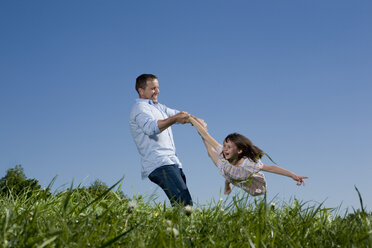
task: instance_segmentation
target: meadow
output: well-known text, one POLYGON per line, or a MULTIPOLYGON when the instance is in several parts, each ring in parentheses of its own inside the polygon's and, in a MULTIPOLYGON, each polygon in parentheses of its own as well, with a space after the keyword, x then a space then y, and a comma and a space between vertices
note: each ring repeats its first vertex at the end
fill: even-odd
POLYGON ((365 211, 360 193, 361 208, 339 215, 336 209, 325 208, 320 204, 309 204, 294 199, 290 202, 280 204, 268 201, 265 197, 258 199, 247 195, 243 197, 233 196, 229 202, 220 200, 206 205, 197 205, 192 208, 168 207, 163 203, 155 203, 140 196, 130 199, 120 194, 116 184, 98 195, 72 186, 66 190, 57 194, 51 194, 44 190, 36 190, 16 196, 11 193, 0 198, 0 247, 140 247, 329 247, 372 247, 372 214, 365 211))

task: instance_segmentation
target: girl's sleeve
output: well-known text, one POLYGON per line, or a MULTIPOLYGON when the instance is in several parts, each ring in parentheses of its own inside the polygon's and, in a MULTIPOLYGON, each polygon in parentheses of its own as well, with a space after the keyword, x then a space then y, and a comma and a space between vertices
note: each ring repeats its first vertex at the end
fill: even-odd
POLYGON ((263 164, 261 160, 259 159, 258 158, 257 162, 254 162, 248 159, 247 160, 246 165, 250 171, 251 170, 254 173, 256 173, 262 170, 263 166, 263 164))
POLYGON ((260 171, 263 169, 263 164, 261 160, 259 158, 256 164, 257 166, 257 170, 260 171))
POLYGON ((222 152, 222 145, 221 145, 219 146, 218 146, 216 150, 218 155, 217 166, 221 175, 225 176, 224 170, 223 169, 227 162, 228 164, 228 161, 223 157, 222 152))

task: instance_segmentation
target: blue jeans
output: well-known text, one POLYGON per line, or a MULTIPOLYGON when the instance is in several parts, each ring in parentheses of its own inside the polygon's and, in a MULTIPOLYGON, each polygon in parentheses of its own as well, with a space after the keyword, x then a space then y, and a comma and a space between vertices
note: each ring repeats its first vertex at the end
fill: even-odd
POLYGON ((174 165, 165 165, 160 167, 156 169, 148 176, 151 181, 158 185, 163 189, 170 201, 173 206, 180 204, 185 206, 188 205, 192 205, 192 201, 191 196, 188 189, 186 185, 186 178, 182 170, 177 165, 173 164, 174 165))

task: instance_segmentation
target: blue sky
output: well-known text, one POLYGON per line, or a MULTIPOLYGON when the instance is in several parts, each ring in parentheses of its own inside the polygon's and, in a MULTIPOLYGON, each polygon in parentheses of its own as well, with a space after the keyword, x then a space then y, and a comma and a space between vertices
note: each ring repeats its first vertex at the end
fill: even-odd
MULTIPOLYGON (((0 1, 0 177, 17 164, 22 164, 28 177, 38 179, 44 187, 58 174, 53 190, 61 190, 72 183, 88 185, 97 178, 111 186, 124 175, 123 192, 129 196, 142 194, 158 196, 157 203, 166 200, 164 193, 148 180, 140 180, 140 159, 129 132, 128 115, 137 95, 134 88, 135 78, 141 73, 153 73, 159 77, 160 91, 159 101, 167 106, 189 112, 206 120, 211 135, 221 142, 228 133, 237 132, 244 134, 265 151, 282 167, 309 178, 305 187, 297 187, 292 179, 267 173, 269 199, 275 198, 278 202, 296 198, 309 202, 324 202, 327 207, 360 207, 354 184, 358 187, 368 208, 371 209, 372 169, 372 30, 372 3, 368 1, 161 1, 0 1)), ((210 160, 196 131, 189 125, 178 125, 173 127, 178 156, 183 163, 193 200, 200 204, 227 197, 221 193, 224 180, 210 160)), ((242 190, 234 189, 233 194, 242 194, 242 190)))

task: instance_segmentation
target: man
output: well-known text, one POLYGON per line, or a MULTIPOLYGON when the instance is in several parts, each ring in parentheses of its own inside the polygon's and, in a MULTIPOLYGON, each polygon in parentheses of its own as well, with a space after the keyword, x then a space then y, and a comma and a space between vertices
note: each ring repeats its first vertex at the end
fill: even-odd
POLYGON ((190 115, 188 113, 175 110, 158 103, 159 87, 159 83, 157 77, 151 74, 142 74, 136 78, 136 89, 139 95, 139 99, 137 99, 132 109, 129 122, 131 133, 141 157, 142 169, 142 179, 147 177, 162 188, 174 207, 177 204, 192 205, 192 199, 186 184, 186 178, 182 170, 182 165, 177 156, 171 126, 176 123, 184 124, 189 122, 190 115))

